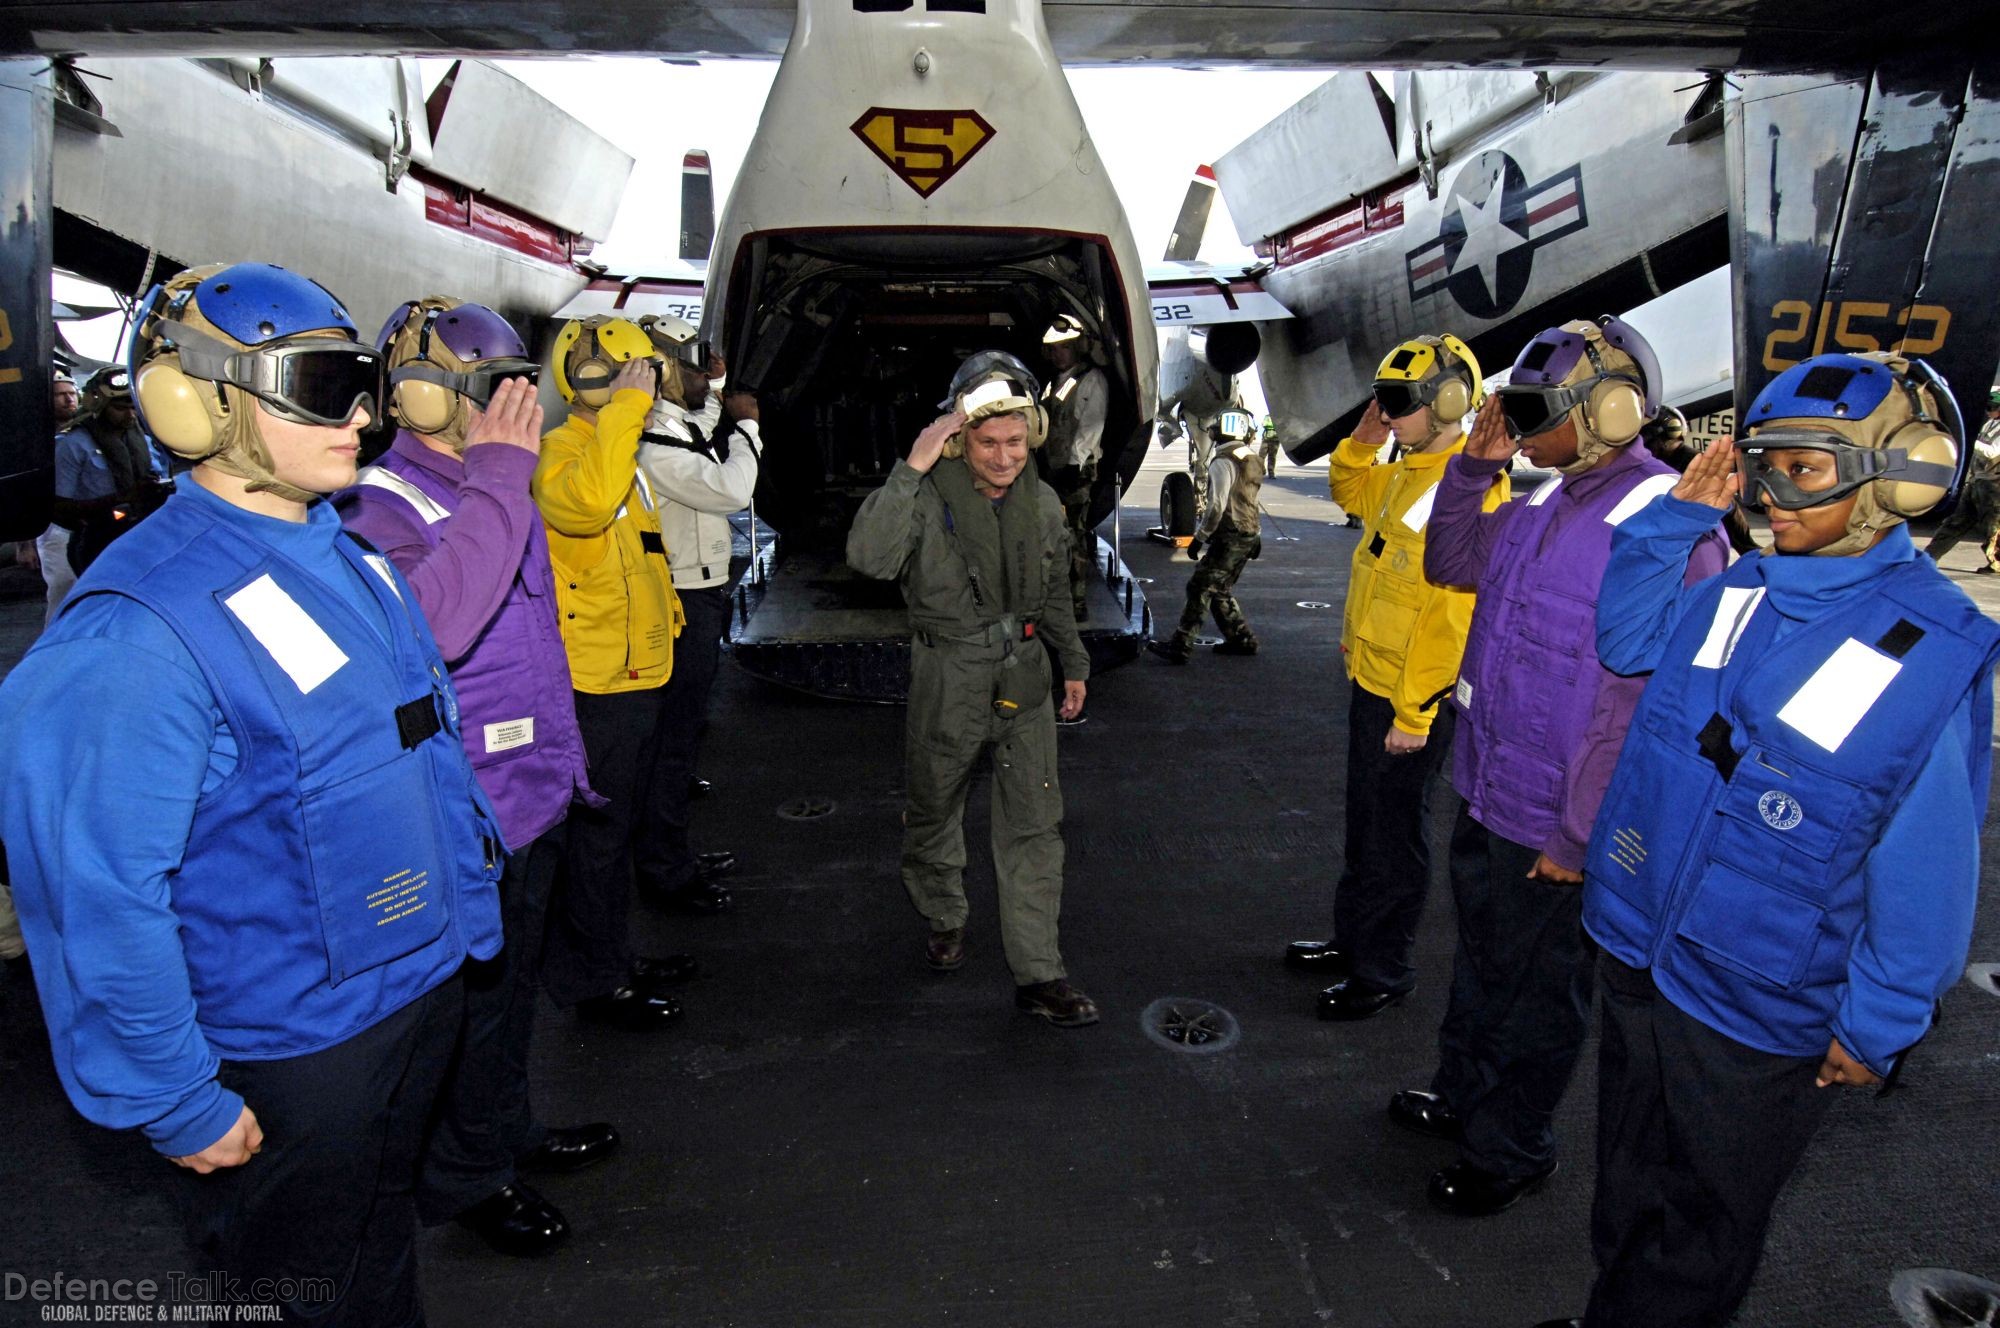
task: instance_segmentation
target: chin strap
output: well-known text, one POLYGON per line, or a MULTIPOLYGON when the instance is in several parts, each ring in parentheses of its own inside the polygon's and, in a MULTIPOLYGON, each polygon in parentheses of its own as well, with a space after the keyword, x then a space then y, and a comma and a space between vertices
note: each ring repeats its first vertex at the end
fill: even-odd
POLYGON ((271 469, 271 459, 255 421, 256 401, 246 392, 231 385, 226 389, 231 409, 222 445, 200 463, 245 481, 250 492, 267 492, 287 501, 307 504, 325 495, 301 489, 278 479, 271 469))
POLYGON ((1882 532, 1904 522, 1904 518, 1884 510, 1875 499, 1873 483, 1862 487, 1857 493, 1854 507, 1850 513, 1845 534, 1841 538, 1822 548, 1812 551, 1813 556, 1847 556, 1865 551, 1874 544, 1882 532))

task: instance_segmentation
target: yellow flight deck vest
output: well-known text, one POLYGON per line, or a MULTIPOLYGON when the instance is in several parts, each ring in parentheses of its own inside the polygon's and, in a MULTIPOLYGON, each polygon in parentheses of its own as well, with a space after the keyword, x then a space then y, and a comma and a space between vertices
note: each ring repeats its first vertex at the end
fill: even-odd
POLYGON ((575 690, 598 695, 660 687, 672 673, 673 641, 684 622, 653 497, 637 467, 637 448, 652 400, 646 393, 625 388, 603 407, 594 424, 574 415, 545 435, 532 490, 547 530, 561 627, 575 690))
MULTIPOLYGON (((1424 548, 1431 507, 1447 461, 1463 450, 1463 438, 1437 453, 1406 454, 1392 463, 1376 464, 1377 449, 1347 438, 1333 452, 1328 480, 1334 501, 1365 524, 1353 557, 1341 641, 1347 673, 1357 686, 1392 701, 1395 727, 1409 734, 1427 734, 1443 700, 1456 681, 1472 617, 1475 596, 1469 591, 1431 585, 1424 577, 1424 548)), ((1503 472, 1486 494, 1481 509, 1490 513, 1507 500, 1510 486, 1503 472)))

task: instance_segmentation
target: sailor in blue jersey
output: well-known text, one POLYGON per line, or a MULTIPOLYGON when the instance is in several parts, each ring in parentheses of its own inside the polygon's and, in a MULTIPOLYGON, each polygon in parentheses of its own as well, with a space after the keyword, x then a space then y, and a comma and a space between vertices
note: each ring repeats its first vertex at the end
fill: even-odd
POLYGON ((420 1325, 411 1193, 424 1127, 460 1021, 459 967, 499 948, 497 879, 504 856, 495 820, 465 758, 448 673, 407 584, 388 562, 345 534, 325 495, 354 482, 358 436, 381 401, 381 358, 322 287, 275 267, 247 264, 187 272, 147 295, 130 351, 135 393, 150 433, 195 465, 160 510, 91 565, 53 624, 0 688, 0 824, 59 1075, 78 1111, 108 1128, 139 1129, 178 1166, 189 1234, 203 1263, 240 1280, 287 1279, 286 1323, 420 1325))
POLYGON ((1600 597, 1597 647, 1606 666, 1626 676, 1652 671, 1594 828, 1585 864, 1584 925, 1603 949, 1598 1162, 1591 1240, 1598 1273, 1583 1322, 1596 1328, 1713 1328, 1730 1322, 1754 1275, 1773 1205, 1829 1105, 1828 1086, 1881 1084, 1930 1027, 1938 1001, 1965 965, 1978 885, 1978 837, 1989 791, 1993 671, 2000 631, 1913 546, 1903 522, 1934 508, 1964 480, 1965 433, 1946 387, 1925 365, 1884 354, 1818 356, 1774 378, 1749 411, 1750 438, 1699 456, 1672 492, 1618 529, 1600 597), (1737 498, 1769 513, 1774 546, 1689 589, 1680 581, 1687 550, 1737 498))

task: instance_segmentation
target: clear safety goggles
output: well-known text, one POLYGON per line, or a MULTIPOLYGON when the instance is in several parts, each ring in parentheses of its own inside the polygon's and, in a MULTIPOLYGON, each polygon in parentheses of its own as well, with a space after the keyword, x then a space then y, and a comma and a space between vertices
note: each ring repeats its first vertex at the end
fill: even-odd
POLYGON ((386 358, 379 350, 349 340, 314 338, 244 349, 216 340, 181 323, 166 323, 162 337, 177 351, 181 370, 192 377, 235 386, 249 392, 282 418, 325 427, 342 427, 364 407, 372 418, 379 418, 379 404, 385 394, 386 358))
POLYGON ((480 362, 465 372, 455 372, 424 364, 413 364, 391 371, 388 380, 390 387, 409 380, 432 383, 464 396, 482 409, 488 405, 500 384, 512 380, 526 380, 531 386, 538 383, 540 367, 536 362, 518 358, 500 358, 480 362))
POLYGON ((1791 512, 1838 501, 1876 480, 1894 480, 1949 487, 1956 476, 1953 466, 1910 460, 1905 450, 1858 447, 1834 432, 1796 427, 1766 428, 1736 445, 1743 477, 1742 502, 1751 511, 1762 511, 1768 506, 1791 512), (1791 450, 1807 450, 1828 454, 1835 460, 1835 482, 1829 487, 1809 490, 1800 488, 1782 469, 1770 453, 1791 450))

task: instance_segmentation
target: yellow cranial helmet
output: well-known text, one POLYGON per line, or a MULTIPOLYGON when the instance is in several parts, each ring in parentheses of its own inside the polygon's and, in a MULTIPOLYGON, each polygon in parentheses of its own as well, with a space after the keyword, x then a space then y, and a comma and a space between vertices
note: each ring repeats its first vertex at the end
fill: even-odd
POLYGON ((559 331, 555 342, 553 372, 558 389, 564 399, 594 410, 608 403, 612 395, 611 384, 622 366, 630 361, 661 358, 645 330, 632 321, 613 315, 595 315, 584 319, 571 319, 559 331))
POLYGON ((1409 339, 1391 350, 1378 367, 1372 393, 1386 415, 1393 419, 1409 415, 1421 408, 1429 408, 1436 426, 1453 423, 1481 405, 1484 399, 1482 376, 1476 358, 1462 340, 1448 333, 1438 336, 1425 335, 1409 339))

